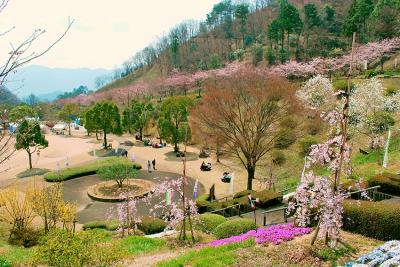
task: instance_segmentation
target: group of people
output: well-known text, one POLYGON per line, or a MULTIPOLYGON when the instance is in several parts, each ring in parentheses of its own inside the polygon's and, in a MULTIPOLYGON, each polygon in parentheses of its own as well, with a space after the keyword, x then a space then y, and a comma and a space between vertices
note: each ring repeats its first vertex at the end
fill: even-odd
POLYGON ((212 167, 210 162, 207 163, 207 164, 203 161, 200 168, 201 171, 211 171, 212 167))

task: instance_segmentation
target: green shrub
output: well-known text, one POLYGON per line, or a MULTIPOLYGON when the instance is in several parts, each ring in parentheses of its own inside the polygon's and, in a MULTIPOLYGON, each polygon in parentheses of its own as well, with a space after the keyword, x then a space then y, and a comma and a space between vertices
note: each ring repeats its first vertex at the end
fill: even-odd
POLYGON ((234 197, 235 203, 240 203, 244 205, 248 205, 248 194, 251 193, 253 199, 259 198, 260 202, 259 207, 264 208, 266 208, 277 205, 282 203, 282 195, 278 193, 269 191, 270 190, 256 191, 245 190, 235 194, 234 197))
POLYGON ((371 78, 379 74, 374 70, 372 69, 368 70, 367 69, 364 73, 365 78, 371 78))
POLYGON ((0 258, 0 267, 11 267, 12 266, 11 263, 10 264, 7 260, 0 258))
POLYGON ((276 166, 280 166, 282 165, 286 162, 286 158, 284 154, 280 151, 273 151, 271 154, 273 164, 278 165, 276 166))
POLYGON ((400 239, 400 205, 391 203, 380 202, 360 201, 348 200, 344 202, 343 225, 343 229, 347 231, 363 235, 369 237, 381 240, 396 240, 400 239))
POLYGON ((165 221, 161 219, 148 216, 144 216, 146 217, 141 218, 141 221, 138 226, 139 230, 143 231, 146 235, 149 235, 162 232, 165 229, 166 225, 167 225, 165 221))
POLYGON ((111 158, 103 160, 97 162, 93 162, 80 166, 73 167, 62 170, 58 172, 56 171, 50 172, 45 174, 44 179, 48 182, 56 182, 69 180, 71 179, 89 175, 96 174, 100 167, 108 166, 116 164, 124 163, 128 164, 137 170, 141 169, 141 165, 137 163, 130 163, 127 159, 123 158, 111 158))
POLYGON ((119 222, 117 221, 92 221, 85 223, 83 226, 83 230, 98 229, 105 229, 111 231, 115 231, 119 226, 119 222))
POLYGON ((36 245, 37 244, 39 239, 43 233, 40 231, 36 229, 31 228, 27 228, 27 229, 20 230, 16 229, 13 229, 10 231, 9 242, 11 245, 22 246, 26 248, 32 247, 36 245))
POLYGON ((199 215, 198 220, 195 224, 195 229, 199 230, 206 233, 212 233, 216 228, 218 226, 223 223, 227 221, 227 219, 223 216, 215 214, 205 213, 207 214, 203 214, 199 215))
POLYGON ((57 230, 53 230, 39 240, 39 244, 34 251, 32 258, 34 265, 44 264, 50 266, 110 266, 117 262, 120 258, 122 256, 119 248, 103 242, 104 235, 98 231, 83 231, 76 234, 67 231, 57 230))
POLYGON ((299 141, 300 155, 303 156, 308 155, 310 151, 311 146, 318 143, 318 141, 316 139, 312 138, 303 138, 303 139, 299 141))
POLYGON ((207 212, 211 202, 209 200, 209 194, 204 194, 200 196, 196 199, 196 205, 198 209, 198 212, 201 213, 207 212))
POLYGON ((369 179, 368 183, 371 187, 374 186, 380 186, 379 191, 385 193, 400 196, 400 175, 396 174, 387 173, 383 173, 375 176, 369 179))
POLYGON ((214 234, 218 239, 226 238, 244 233, 256 228, 256 225, 253 220, 249 219, 242 218, 239 218, 235 219, 229 220, 223 223, 216 227, 214 234))
POLYGON ((285 149, 291 146, 295 142, 297 138, 295 132, 291 129, 283 129, 285 130, 281 130, 278 135, 275 142, 275 148, 281 149, 285 149))

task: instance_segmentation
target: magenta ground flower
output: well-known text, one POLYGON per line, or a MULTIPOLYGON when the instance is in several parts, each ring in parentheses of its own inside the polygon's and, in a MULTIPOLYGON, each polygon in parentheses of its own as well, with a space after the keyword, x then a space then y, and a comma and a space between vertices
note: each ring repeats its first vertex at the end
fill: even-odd
POLYGON ((280 224, 265 228, 259 228, 256 230, 252 230, 246 233, 240 235, 234 236, 227 238, 213 241, 204 245, 207 246, 215 246, 226 245, 232 243, 240 242, 248 239, 249 238, 253 238, 257 244, 268 243, 280 244, 281 242, 286 241, 292 240, 294 237, 303 235, 308 234, 312 231, 312 228, 304 227, 296 227, 292 224, 280 224))

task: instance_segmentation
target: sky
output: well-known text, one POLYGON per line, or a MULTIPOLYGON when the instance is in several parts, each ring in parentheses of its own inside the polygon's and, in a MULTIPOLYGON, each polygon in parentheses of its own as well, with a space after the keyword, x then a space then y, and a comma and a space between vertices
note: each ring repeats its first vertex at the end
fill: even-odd
POLYGON ((64 39, 47 54, 36 60, 32 64, 50 67, 67 68, 99 68, 112 69, 120 65, 124 61, 168 31, 173 26, 186 19, 204 20, 206 15, 219 0, 115 0, 111 1, 99 0, 11 0, 0 15, 0 32, 3 32, 11 27, 15 26, 14 30, 4 36, 0 36, 0 59, 3 63, 10 50, 10 43, 16 45, 30 35, 35 28, 46 29, 46 33, 37 41, 32 49, 38 52, 58 37, 66 28, 69 17, 74 20, 73 26, 64 39))

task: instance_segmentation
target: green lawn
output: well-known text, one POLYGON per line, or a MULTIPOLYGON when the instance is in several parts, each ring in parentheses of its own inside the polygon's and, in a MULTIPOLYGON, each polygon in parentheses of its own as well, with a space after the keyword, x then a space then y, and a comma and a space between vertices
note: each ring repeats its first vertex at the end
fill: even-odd
POLYGON ((149 238, 141 236, 130 236, 128 237, 127 237, 117 241, 117 242, 121 247, 121 249, 125 252, 126 256, 135 255, 143 253, 147 253, 155 251, 159 251, 165 247, 165 241, 161 239, 155 238, 149 238))
POLYGON ((24 171, 23 171, 18 174, 17 175, 18 178, 22 178, 34 176, 46 174, 47 173, 51 171, 47 169, 35 168, 31 168, 33 169, 28 169, 24 171))
POLYGON ((231 265, 236 262, 236 259, 238 255, 237 250, 243 248, 249 247, 254 245, 254 239, 250 239, 243 242, 230 244, 225 246, 213 247, 206 247, 199 250, 193 250, 186 253, 174 259, 161 262, 156 266, 161 267, 179 267, 189 265, 195 267, 218 267, 227 266, 231 265))
POLYGON ((116 163, 124 163, 133 164, 136 169, 141 169, 141 165, 137 163, 132 163, 125 158, 121 157, 110 157, 110 158, 93 162, 78 166, 65 169, 58 172, 54 171, 45 174, 44 179, 49 182, 56 182, 63 181, 83 176, 95 174, 100 167, 108 165, 112 165, 116 163))
POLYGON ((21 247, 12 246, 6 243, 7 242, 0 241, 0 266, 2 267, 1 263, 5 261, 9 263, 13 266, 18 266, 27 262, 28 262, 29 259, 32 253, 32 249, 29 249, 21 247))

